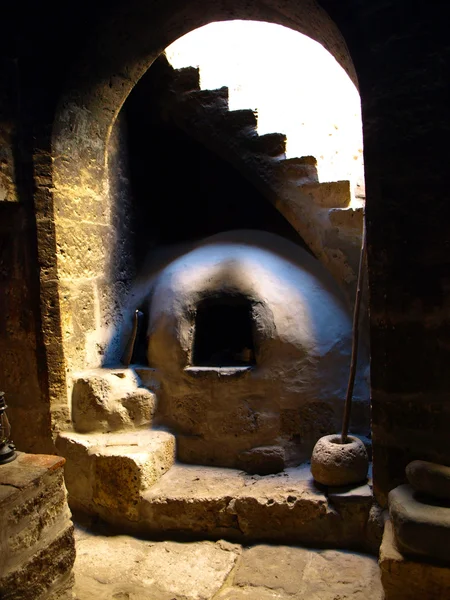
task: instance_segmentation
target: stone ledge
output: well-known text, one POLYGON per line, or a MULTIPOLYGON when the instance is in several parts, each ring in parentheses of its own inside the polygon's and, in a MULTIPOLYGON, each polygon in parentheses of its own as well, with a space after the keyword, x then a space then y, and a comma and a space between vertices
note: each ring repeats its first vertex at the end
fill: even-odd
POLYGON ((308 465, 288 469, 281 474, 266 476, 251 476, 237 470, 183 465, 176 465, 143 495, 140 512, 142 529, 152 535, 207 537, 214 539, 222 537, 235 541, 254 541, 261 540, 282 543, 298 543, 320 546, 374 549, 366 538, 366 528, 373 499, 369 486, 362 494, 352 495, 347 491, 348 498, 343 494, 339 505, 333 505, 324 493, 313 484, 308 465))
MULTIPOLYGON (((308 463, 273 475, 250 475, 235 469, 179 464, 174 465, 175 438, 165 431, 143 430, 128 433, 87 435, 64 433, 59 435, 56 442, 59 450, 66 458, 66 479, 72 506, 98 516, 125 531, 158 538, 164 537, 214 539, 225 538, 234 541, 265 541, 281 543, 300 543, 325 547, 364 549, 371 552, 378 551, 377 536, 368 533, 371 510, 374 504, 371 487, 367 485, 351 489, 333 490, 319 489, 313 482, 308 463)), ((378 522, 373 522, 371 528, 379 528, 378 522)))
POLYGON ((58 456, 40 455, 34 455, 18 452, 17 460, 2 466, 0 470, 0 486, 7 486, 10 488, 8 496, 14 494, 19 494, 21 490, 31 486, 47 473, 57 470, 65 464, 64 458, 58 456))

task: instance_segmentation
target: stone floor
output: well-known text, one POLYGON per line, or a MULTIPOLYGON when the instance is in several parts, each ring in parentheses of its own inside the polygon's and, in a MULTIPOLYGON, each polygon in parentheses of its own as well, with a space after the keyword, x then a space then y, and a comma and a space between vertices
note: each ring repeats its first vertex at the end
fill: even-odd
POLYGON ((77 556, 75 567, 75 595, 78 600, 197 600, 382 600, 383 596, 377 560, 372 556, 339 550, 314 550, 297 547, 258 545, 246 547, 224 541, 212 542, 208 541, 184 543, 170 541, 158 542, 148 541, 125 535, 111 535, 107 530, 86 524, 76 526, 77 556))

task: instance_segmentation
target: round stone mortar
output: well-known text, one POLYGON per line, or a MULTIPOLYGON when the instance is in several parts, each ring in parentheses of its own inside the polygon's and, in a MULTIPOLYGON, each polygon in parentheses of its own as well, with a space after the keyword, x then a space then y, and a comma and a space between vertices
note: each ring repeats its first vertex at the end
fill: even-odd
POLYGON ((342 443, 341 436, 337 434, 321 437, 314 447, 311 459, 311 472, 315 480, 322 485, 331 486, 343 486, 362 482, 367 478, 368 466, 368 457, 366 449, 362 441, 354 436, 347 436, 347 443, 342 443))

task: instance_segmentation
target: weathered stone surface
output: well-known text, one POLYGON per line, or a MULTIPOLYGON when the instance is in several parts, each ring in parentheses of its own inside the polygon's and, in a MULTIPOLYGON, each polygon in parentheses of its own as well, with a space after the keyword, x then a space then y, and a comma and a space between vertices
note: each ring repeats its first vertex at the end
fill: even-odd
POLYGON ((440 506, 437 502, 428 503, 426 498, 417 493, 410 485, 400 485, 389 493, 389 511, 395 534, 397 545, 401 552, 407 555, 417 555, 446 561, 450 561, 450 505, 440 506))
POLYGON ((277 162, 276 166, 278 177, 282 180, 287 179, 303 185, 312 183, 313 184, 318 182, 317 163, 317 159, 312 156, 304 156, 302 157, 298 157, 286 159, 277 162))
POLYGON ((143 495, 140 518, 141 530, 153 534, 164 532, 170 534, 205 535, 216 538, 224 536, 232 540, 263 540, 273 542, 302 543, 343 547, 370 547, 366 542, 366 527, 370 509, 369 499, 365 497, 350 501, 344 501, 335 505, 328 501, 326 496, 314 486, 308 468, 289 469, 282 474, 262 477, 245 475, 241 472, 230 469, 176 465, 143 495))
POLYGON ((386 520, 388 517, 388 511, 381 508, 375 501, 370 510, 366 528, 366 538, 367 550, 376 555, 378 554, 381 544, 386 520))
POLYGON ((151 542, 122 535, 111 536, 98 525, 91 529, 88 524, 86 529, 77 531, 77 558, 75 566, 77 600, 90 600, 94 597, 103 600, 115 598, 122 600, 262 600, 304 600, 311 598, 315 600, 381 600, 382 594, 379 569, 375 558, 346 551, 320 551, 294 547, 260 545, 243 549, 239 546, 221 540, 214 544, 210 542, 179 543, 167 542, 151 542))
POLYGON ((297 548, 258 545, 244 551, 234 574, 233 585, 240 587, 264 587, 274 591, 280 591, 289 594, 296 594, 302 586, 303 574, 306 565, 311 559, 311 552, 305 549, 297 548))
POLYGON ((272 157, 277 157, 285 154, 286 150, 286 145, 287 139, 285 134, 279 133, 267 133, 269 134, 249 136, 243 140, 245 146, 246 146, 253 152, 272 157))
POLYGON ((241 466, 243 470, 250 474, 255 474, 264 475, 281 472, 285 466, 285 453, 284 448, 277 446, 263 446, 246 451, 241 453, 238 458, 238 462, 241 466))
POLYGON ((56 440, 57 449, 66 459, 65 469, 67 486, 70 499, 88 510, 98 511, 113 521, 125 517, 136 520, 140 496, 145 490, 152 485, 173 465, 175 458, 175 437, 167 432, 150 430, 140 430, 131 432, 111 434, 91 434, 61 433, 56 440))
POLYGON ((227 588, 220 592, 216 598, 219 600, 287 600, 292 597, 282 593, 268 589, 260 587, 241 588, 237 587, 230 588, 227 588))
POLYGON ((162 452, 155 447, 151 449, 147 448, 143 449, 126 446, 120 446, 111 448, 98 447, 92 450, 94 457, 95 480, 92 499, 93 503, 107 509, 126 515, 130 518, 136 518, 141 494, 149 487, 156 482, 163 473, 171 466, 173 459, 173 447, 168 449, 164 448, 162 452))
POLYGON ((95 475, 94 474, 94 462, 90 457, 89 450, 93 444, 92 437, 85 436, 78 434, 60 433, 55 441, 56 449, 65 459, 64 473, 65 481, 69 496, 69 503, 72 499, 76 499, 84 505, 88 507, 92 499, 92 492, 95 475))
POLYGON ((361 232, 362 230, 364 214, 364 208, 342 208, 330 209, 329 214, 330 222, 343 233, 348 232, 361 232))
POLYGON ((222 542, 213 543, 205 542, 186 544, 171 542, 152 543, 139 540, 126 536, 92 536, 83 538, 77 542, 78 551, 75 569, 76 575, 76 592, 78 600, 90 600, 88 593, 100 592, 100 598, 128 598, 150 600, 170 600, 174 598, 183 598, 187 600, 209 600, 219 591, 234 566, 241 549, 222 542))
POLYGON ((96 369, 77 376, 74 381, 72 396, 72 416, 75 429, 81 433, 100 431, 114 431, 150 425, 156 406, 156 396, 147 389, 140 386, 140 382, 134 371, 130 369, 96 369))
POLYGON ((381 571, 381 580, 384 588, 385 600, 416 600, 420 599, 435 600, 442 600, 447 597, 450 586, 450 568, 440 565, 408 558, 401 554, 396 543, 392 522, 388 520, 385 526, 380 553, 379 563, 381 571))
POLYGON ((75 558, 75 549, 73 535, 73 527, 71 524, 67 529, 40 547, 25 563, 9 573, 0 580, 0 594, 3 600, 35 600, 48 598, 48 594, 52 594, 52 586, 60 587, 61 579, 69 578, 69 587, 71 582, 70 574, 75 558))
POLYGON ((344 444, 341 443, 339 435, 335 434, 323 437, 315 445, 311 459, 311 471, 314 478, 317 482, 327 486, 344 486, 349 484, 362 482, 367 479, 368 465, 368 456, 363 442, 354 436, 348 436, 348 442, 344 444))
POLYGON ((378 567, 375 559, 367 556, 333 550, 326 550, 322 552, 317 552, 307 564, 304 570, 304 584, 299 595, 299 599, 318 600, 335 600, 339 599, 366 600, 383 600, 383 594, 378 567))
POLYGON ((406 475, 410 484, 417 492, 421 492, 432 497, 450 501, 450 467, 426 461, 417 460, 410 462, 406 468, 406 475))
POLYGON ((71 599, 72 568, 75 557, 73 530, 66 498, 62 467, 65 461, 59 457, 51 456, 28 455, 20 453, 15 461, 2 466, 0 470, 0 598, 7 600, 37 600, 57 597, 71 599))
POLYGON ((328 208, 343 208, 348 206, 351 200, 350 183, 349 181, 335 181, 337 182, 311 183, 305 184, 301 186, 301 192, 305 194, 311 198, 317 206, 328 208))

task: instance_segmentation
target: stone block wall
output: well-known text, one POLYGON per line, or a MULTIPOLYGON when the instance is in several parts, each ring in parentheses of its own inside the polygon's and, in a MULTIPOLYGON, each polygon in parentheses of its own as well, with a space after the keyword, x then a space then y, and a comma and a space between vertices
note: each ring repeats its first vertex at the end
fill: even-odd
MULTIPOLYGON (((123 122, 118 118, 110 135, 106 156, 95 147, 90 148, 95 157, 99 172, 97 181, 92 174, 80 173, 66 164, 56 170, 55 180, 58 188, 58 207, 55 213, 55 230, 58 241, 56 258, 57 262, 59 302, 61 314, 61 330, 65 364, 69 375, 66 384, 70 396, 72 381, 71 375, 78 371, 117 361, 120 356, 122 310, 134 269, 134 263, 131 251, 131 224, 132 216, 128 186, 126 155, 126 137, 123 122), (102 179, 103 169, 109 173, 107 180, 102 179)), ((82 127, 83 115, 73 113, 75 127, 82 127)))
POLYGON ((4 600, 68 600, 72 598, 71 588, 73 584, 72 568, 75 558, 75 549, 72 523, 68 506, 63 476, 64 459, 57 457, 41 455, 29 455, 20 452, 16 460, 0 467, 0 597, 4 600))

